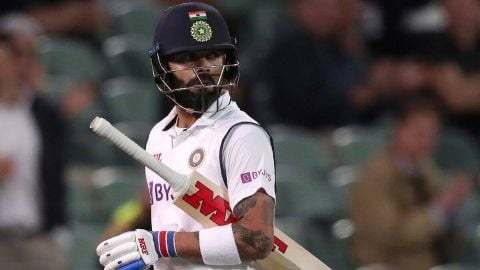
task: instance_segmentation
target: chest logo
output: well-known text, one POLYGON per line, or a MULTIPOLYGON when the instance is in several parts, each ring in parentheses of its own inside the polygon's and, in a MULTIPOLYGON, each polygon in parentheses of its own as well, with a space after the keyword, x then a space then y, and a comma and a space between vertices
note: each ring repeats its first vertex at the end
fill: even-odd
POLYGON ((190 168, 195 169, 199 167, 202 163, 204 161, 205 155, 205 150, 202 148, 197 148, 191 153, 188 162, 188 164, 190 168))

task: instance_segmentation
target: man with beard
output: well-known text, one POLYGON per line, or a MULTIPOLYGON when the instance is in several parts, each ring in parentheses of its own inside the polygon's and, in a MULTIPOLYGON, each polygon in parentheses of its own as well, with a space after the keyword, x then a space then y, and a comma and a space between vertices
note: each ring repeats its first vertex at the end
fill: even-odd
POLYGON ((122 234, 101 243, 97 249, 101 264, 107 269, 142 269, 146 266, 154 265, 154 269, 256 269, 255 260, 263 259, 271 252, 273 245, 273 223, 275 199, 275 183, 273 151, 269 135, 231 100, 228 90, 237 85, 239 76, 236 48, 222 15, 214 8, 206 4, 189 2, 166 9, 161 15, 155 33, 153 48, 149 51, 155 81, 159 90, 176 104, 171 112, 152 129, 146 147, 147 151, 167 165, 184 175, 196 170, 218 185, 226 188, 236 221, 231 224, 208 229, 173 204, 173 191, 167 182, 150 170, 146 168, 146 178, 150 196, 152 232, 140 229, 122 234))

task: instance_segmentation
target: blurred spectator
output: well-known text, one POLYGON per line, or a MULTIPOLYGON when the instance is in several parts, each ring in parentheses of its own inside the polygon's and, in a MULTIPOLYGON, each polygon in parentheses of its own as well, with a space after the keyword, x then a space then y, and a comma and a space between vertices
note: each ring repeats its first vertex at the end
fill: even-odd
POLYGON ((452 224, 455 214, 470 191, 473 181, 467 174, 457 174, 450 183, 444 182, 440 171, 432 161, 432 156, 437 139, 441 131, 442 121, 438 108, 432 100, 424 98, 407 99, 396 112, 396 122, 392 140, 386 149, 369 159, 361 169, 358 180, 349 200, 349 213, 354 226, 354 233, 352 237, 352 255, 358 265, 382 264, 389 269, 428 269, 436 265, 444 264, 452 260, 461 247, 460 231, 452 224))
POLYGON ((445 106, 448 124, 466 130, 480 142, 480 95, 478 88, 480 84, 480 17, 480 2, 473 0, 445 0, 439 1, 423 0, 421 1, 375 1, 382 11, 385 19, 384 34, 376 46, 373 46, 373 54, 377 56, 372 63, 364 83, 354 92, 353 101, 363 120, 367 122, 380 115, 411 92, 426 87, 432 89, 431 95, 437 97, 445 106), (393 18, 388 14, 396 14, 393 18))
MULTIPOLYGON (((39 40, 43 37, 44 33, 38 23, 29 16, 22 14, 9 14, 0 18, 0 31, 7 33, 12 41, 16 56, 16 61, 24 83, 31 90, 40 94, 49 94, 46 88, 50 80, 54 79, 51 74, 47 74, 45 66, 41 63, 36 50, 39 45, 39 40)), ((67 119, 72 119, 80 113, 95 100, 97 91, 95 84, 86 78, 81 78, 84 80, 74 79, 62 89, 63 94, 57 102, 62 114, 67 119)))
POLYGON ((247 75, 251 85, 246 86, 252 96, 255 110, 254 112, 260 120, 268 124, 275 123, 282 123, 302 126, 307 128, 316 129, 341 126, 352 122, 355 118, 349 96, 352 89, 360 81, 363 53, 362 41, 357 28, 361 7, 361 2, 357 0, 297 0, 289 1, 291 18, 286 18, 278 25, 277 38, 268 52, 253 71, 258 73, 247 75), (265 98, 265 91, 269 96, 265 98), (270 111, 274 113, 269 115, 270 111))
POLYGON ((372 57, 368 70, 362 83, 352 93, 352 101, 355 105, 359 120, 364 123, 369 123, 376 120, 390 110, 393 105, 402 100, 412 92, 428 86, 428 70, 423 59, 419 57, 418 52, 421 48, 427 48, 431 43, 433 34, 441 31, 444 25, 443 12, 437 0, 394 0, 390 1, 376 0, 369 0, 365 9, 363 27, 364 36, 372 57))
POLYGON ((64 123, 56 108, 45 101, 39 92, 34 90, 26 77, 21 55, 19 55, 21 48, 16 46, 15 40, 2 33, 0 40, 0 121, 2 128, 0 143, 0 166, 2 179, 0 186, 0 260, 4 269, 65 269, 66 242, 68 238, 66 204, 66 190, 64 178, 65 154, 65 134, 64 123))
POLYGON ((99 38, 101 33, 107 29, 109 21, 108 13, 105 11, 97 0, 24 0, 20 1, 2 1, 0 5, 0 15, 14 12, 27 14, 36 20, 39 24, 44 32, 50 35, 68 35, 82 38, 90 40, 99 38))
POLYGON ((480 2, 473 0, 443 0, 441 1, 445 16, 446 26, 446 30, 441 33, 440 40, 435 40, 435 44, 430 44, 432 49, 437 50, 433 56, 440 58, 436 60, 450 61, 456 64, 467 74, 480 72, 480 61, 478 61, 480 54, 480 2))
POLYGON ((4 33, 8 34, 10 40, 13 44, 13 48, 16 58, 17 65, 23 79, 23 83, 34 92, 42 91, 45 83, 45 71, 43 66, 39 62, 35 49, 37 45, 37 39, 42 33, 40 26, 32 19, 26 15, 16 14, 11 14, 0 17, 0 31, 4 33))
POLYGON ((356 87, 351 96, 357 115, 357 119, 364 124, 369 124, 378 120, 391 112, 391 108, 397 105, 415 92, 424 91, 418 94, 427 94, 434 96, 433 90, 429 87, 430 83, 428 74, 429 70, 424 61, 412 54, 407 56, 384 56, 373 59, 368 70, 363 82, 356 87), (428 93, 425 92, 428 88, 428 93))
POLYGON ((441 6, 438 0, 366 0, 367 4, 364 26, 363 29, 366 41, 372 53, 376 56, 385 55, 394 56, 403 56, 410 53, 412 48, 418 45, 416 40, 412 39, 419 33, 432 33, 441 31, 445 23, 441 6))
POLYGON ((440 99, 447 105, 448 115, 453 125, 469 132, 477 141, 480 145, 480 46, 480 2, 475 0, 443 0, 447 22, 447 31, 430 47, 437 49, 432 56, 435 65, 430 69, 431 83, 440 99))

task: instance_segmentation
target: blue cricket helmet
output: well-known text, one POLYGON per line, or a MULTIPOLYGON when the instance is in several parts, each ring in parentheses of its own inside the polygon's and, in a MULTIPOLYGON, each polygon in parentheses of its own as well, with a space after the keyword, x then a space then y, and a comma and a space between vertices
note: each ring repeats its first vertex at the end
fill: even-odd
MULTIPOLYGON (((225 20, 218 10, 208 4, 195 2, 188 2, 165 9, 162 13, 156 27, 153 42, 153 47, 149 50, 152 66, 153 76, 159 90, 164 93, 178 105, 196 112, 204 112, 206 108, 190 108, 188 104, 181 104, 180 99, 176 96, 188 94, 189 87, 175 88, 170 84, 176 71, 169 70, 168 66, 166 62, 167 57, 178 53, 211 50, 220 50, 225 52, 226 56, 226 60, 222 68, 221 76, 215 84, 206 88, 230 89, 234 87, 238 84, 239 74, 239 66, 235 39, 231 37, 227 24, 225 20)), ((192 70, 197 74, 195 66, 192 70)))
POLYGON ((189 2, 170 7, 163 11, 157 24, 155 31, 152 49, 148 52, 151 54, 158 53, 162 56, 174 54, 179 52, 218 49, 236 50, 234 37, 232 38, 225 20, 218 10, 211 6, 205 3, 189 2), (200 21, 205 21, 205 28, 197 28, 193 26, 200 21), (195 33, 195 31, 205 31, 205 33, 195 33))

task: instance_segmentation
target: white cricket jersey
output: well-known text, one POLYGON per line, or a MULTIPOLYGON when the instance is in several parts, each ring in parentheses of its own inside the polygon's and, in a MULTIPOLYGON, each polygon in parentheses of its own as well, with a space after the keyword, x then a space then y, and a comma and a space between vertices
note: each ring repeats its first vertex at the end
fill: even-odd
MULTIPOLYGON (((231 210, 239 202, 262 188, 273 198, 275 198, 275 175, 273 153, 268 134, 251 118, 245 113, 239 109, 235 102, 231 102, 226 108, 218 112, 213 111, 216 107, 215 103, 189 128, 185 130, 176 127, 176 112, 175 108, 151 130, 146 147, 147 151, 168 166, 183 174, 189 174, 192 170, 196 170, 221 187, 226 188, 222 175, 220 163, 220 146, 224 140, 223 160, 231 210), (234 125, 243 122, 255 124, 244 124, 234 125)), ((150 194, 151 203, 152 225, 153 230, 197 231, 203 229, 202 225, 179 208, 173 204, 173 192, 169 185, 159 176, 147 168, 146 173, 146 179, 150 194)), ((238 265, 232 267, 224 266, 220 267, 199 265, 182 258, 161 258, 159 262, 155 265, 155 269, 256 269, 254 263, 238 265)), ((222 104, 228 103, 232 100, 227 92, 220 97, 218 102, 222 104)))

